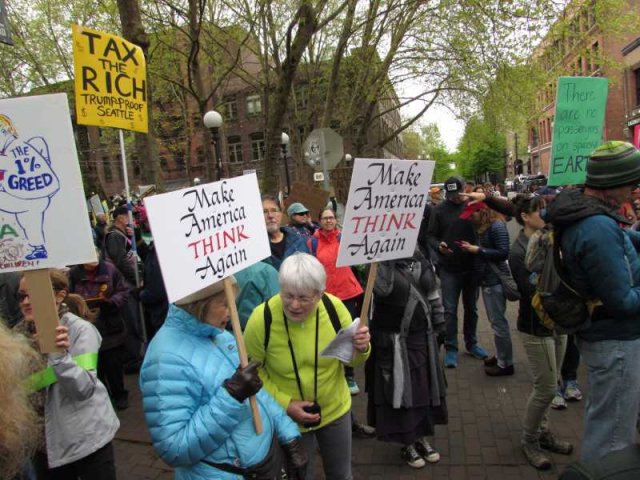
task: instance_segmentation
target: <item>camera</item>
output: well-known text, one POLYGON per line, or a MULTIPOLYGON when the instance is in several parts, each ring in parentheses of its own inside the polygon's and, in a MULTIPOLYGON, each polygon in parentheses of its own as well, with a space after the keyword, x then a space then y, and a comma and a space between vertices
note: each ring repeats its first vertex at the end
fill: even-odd
MULTIPOLYGON (((313 414, 317 414, 321 416, 321 409, 320 405, 315 402, 313 402, 313 404, 302 407, 303 411, 307 413, 313 414)), ((311 428, 317 426, 321 423, 321 419, 315 422, 304 423, 301 425, 305 428, 311 428)))

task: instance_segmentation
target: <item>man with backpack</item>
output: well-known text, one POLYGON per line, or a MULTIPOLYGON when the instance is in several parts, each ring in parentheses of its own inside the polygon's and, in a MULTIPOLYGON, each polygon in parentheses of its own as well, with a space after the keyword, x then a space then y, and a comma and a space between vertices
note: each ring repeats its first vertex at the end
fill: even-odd
POLYGON ((546 221, 552 224, 560 247, 561 273, 571 288, 587 301, 598 299, 601 303, 576 326, 578 347, 586 365, 588 382, 590 386, 585 411, 585 423, 582 459, 597 459, 634 443, 640 395, 640 278, 640 262, 635 246, 640 246, 638 234, 619 227, 628 221, 616 212, 620 205, 631 196, 631 191, 640 181, 640 152, 629 143, 618 141, 610 141, 595 149, 587 161, 584 193, 575 189, 567 189, 558 194, 547 210, 546 221))

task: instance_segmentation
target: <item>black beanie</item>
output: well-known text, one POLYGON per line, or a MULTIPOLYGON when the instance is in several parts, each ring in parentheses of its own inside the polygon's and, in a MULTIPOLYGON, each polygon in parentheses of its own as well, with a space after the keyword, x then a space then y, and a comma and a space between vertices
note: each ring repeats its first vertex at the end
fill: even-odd
POLYGON ((640 152, 631 143, 620 141, 609 141, 595 149, 591 154, 587 162, 586 171, 586 178, 585 185, 592 188, 599 189, 607 189, 636 184, 640 182, 640 152))
POLYGON ((112 213, 112 217, 114 220, 117 216, 122 215, 128 215, 128 211, 127 207, 123 205, 115 208, 112 213))

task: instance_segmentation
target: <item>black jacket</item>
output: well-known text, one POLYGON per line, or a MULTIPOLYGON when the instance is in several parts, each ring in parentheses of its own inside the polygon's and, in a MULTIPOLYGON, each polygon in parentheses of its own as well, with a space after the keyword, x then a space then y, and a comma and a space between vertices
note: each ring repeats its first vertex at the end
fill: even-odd
POLYGON ((440 267, 450 272, 466 272, 473 271, 476 263, 473 254, 465 252, 458 247, 455 241, 466 241, 474 245, 478 243, 477 237, 471 221, 460 219, 459 216, 465 208, 465 204, 458 204, 445 200, 432 209, 429 218, 429 223, 427 231, 428 239, 433 250, 438 251, 438 263, 440 267), (441 241, 445 242, 454 253, 445 255, 440 254, 438 246, 441 241))

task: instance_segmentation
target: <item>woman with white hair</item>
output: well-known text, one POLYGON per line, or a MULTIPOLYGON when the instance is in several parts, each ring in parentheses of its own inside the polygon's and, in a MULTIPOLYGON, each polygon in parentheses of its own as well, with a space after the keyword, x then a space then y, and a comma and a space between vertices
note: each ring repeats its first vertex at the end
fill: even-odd
POLYGON ((306 459, 300 443, 300 435, 295 425, 271 396, 264 391, 254 363, 240 368, 238 350, 234 337, 224 329, 229 321, 229 309, 222 282, 216 282, 170 305, 166 320, 149 345, 140 374, 140 381, 145 416, 155 449, 165 462, 176 468, 176 478, 188 480, 252 478, 258 480, 277 480, 283 461, 289 478, 296 480, 304 478, 306 459), (264 431, 258 436, 255 431, 249 401, 252 395, 256 396, 264 431))
MULTIPOLYGON (((352 320, 348 310, 338 298, 325 293, 326 273, 321 263, 309 254, 297 253, 284 260, 279 271, 280 293, 256 308, 250 318, 245 331, 245 343, 251 360, 263 362, 259 371, 266 390, 270 392, 298 425, 302 434, 302 442, 310 461, 306 479, 312 479, 314 471, 312 463, 317 445, 320 449, 326 480, 348 480, 352 479, 351 464, 351 398, 344 374, 344 366, 338 359, 320 356, 320 352, 334 339, 338 330, 351 324, 352 320)), ((357 366, 364 363, 370 352, 369 333, 367 326, 358 327, 353 337, 353 356, 349 366, 357 366)))

